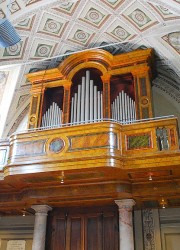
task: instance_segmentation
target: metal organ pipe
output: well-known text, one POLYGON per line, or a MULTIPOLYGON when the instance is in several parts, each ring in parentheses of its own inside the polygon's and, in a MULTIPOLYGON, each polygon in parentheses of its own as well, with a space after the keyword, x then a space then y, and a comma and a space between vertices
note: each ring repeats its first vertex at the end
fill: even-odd
POLYGON ((63 112, 62 111, 59 107, 54 101, 45 113, 42 118, 41 128, 42 127, 48 127, 61 126, 62 124, 62 116, 63 112))
MULTIPOLYGON (((81 95, 81 122, 85 121, 84 120, 85 108, 84 110, 85 106, 85 77, 82 77, 82 86, 81 90, 82 88, 81 95)), ((71 121, 72 123, 72 120, 71 121)))
POLYGON ((49 126, 50 118, 50 109, 48 109, 47 114, 47 126, 49 126))
POLYGON ((130 96, 126 95, 126 99, 127 113, 127 118, 126 118, 128 122, 129 120, 129 97, 130 96))
POLYGON ((94 120, 97 120, 97 86, 94 86, 94 120))
POLYGON ((73 112, 74 114, 73 118, 73 122, 77 122, 77 115, 76 117, 77 113, 77 93, 75 93, 74 98, 74 108, 73 112))
POLYGON ((103 112, 102 101, 102 92, 97 90, 97 86, 94 84, 93 80, 90 80, 90 71, 86 70, 86 76, 82 77, 82 81, 81 85, 78 85, 78 89, 76 94, 75 92, 74 95, 71 100, 71 123, 75 123, 75 124, 91 122, 102 119, 103 112))
POLYGON ((122 90, 121 95, 122 101, 121 99, 122 103, 122 109, 121 107, 122 111, 122 118, 124 122, 125 118, 125 113, 124 100, 124 90, 123 92, 122 90))
MULTIPOLYGON (((120 92, 119 95, 119 101, 120 105, 119 105, 121 109, 122 105, 122 96, 120 92)), ((121 121, 123 116, 122 115, 122 110, 120 110, 120 118, 119 116, 120 120, 121 121)), ((115 112, 115 111, 114 110, 114 112, 115 112)))
POLYGON ((112 119, 114 119, 121 122, 126 123, 130 123, 134 120, 136 120, 136 116, 135 101, 122 90, 115 99, 111 105, 112 119))
POLYGON ((49 118, 52 124, 53 124, 53 104, 52 102, 51 110, 49 110, 49 118))
POLYGON ((80 100, 81 94, 81 85, 78 85, 78 93, 77 100, 78 98, 77 103, 77 122, 81 121, 80 120, 80 104, 81 98, 80 100))
POLYGON ((90 77, 90 72, 88 71, 86 71, 86 80, 85 95, 85 121, 88 121, 89 119, 89 91, 90 77))
POLYGON ((74 103, 74 97, 72 97, 71 102, 71 123, 73 121, 73 117, 74 103))
POLYGON ((117 97, 117 118, 119 121, 120 117, 120 100, 118 95, 117 97))
POLYGON ((126 94, 127 93, 123 92, 124 96, 124 117, 125 121, 127 120, 126 113, 127 115, 127 111, 126 108, 127 110, 126 101, 126 94))
POLYGON ((98 106, 97 104, 98 108, 98 119, 102 118, 101 117, 101 110, 100 112, 101 108, 100 105, 101 99, 100 94, 101 96, 100 91, 98 91, 97 95, 98 93, 98 100, 97 98, 98 103, 97 101, 98 106))
POLYGON ((94 91, 93 84, 93 80, 90 80, 90 121, 92 121, 94 117, 93 114, 94 114, 93 110, 94 112, 93 101, 93 93, 94 95, 93 89, 94 91))
POLYGON ((134 121, 136 118, 136 111, 135 102, 133 102, 133 113, 134 121))
POLYGON ((103 100, 102 91, 101 94, 101 120, 103 117, 103 100))
MULTIPOLYGON (((115 110, 117 111, 117 99, 115 99, 115 108, 114 106, 115 110)), ((115 113, 115 119, 117 120, 118 119, 117 114, 117 113, 116 111, 115 113)))

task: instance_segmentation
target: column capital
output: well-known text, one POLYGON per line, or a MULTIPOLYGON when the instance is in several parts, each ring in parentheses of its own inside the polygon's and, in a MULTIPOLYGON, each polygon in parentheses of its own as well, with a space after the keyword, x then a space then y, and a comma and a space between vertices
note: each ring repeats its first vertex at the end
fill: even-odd
POLYGON ((121 200, 115 200, 115 203, 118 205, 119 209, 124 208, 131 208, 131 210, 136 203, 133 199, 123 199, 121 200))
POLYGON ((131 72, 133 76, 138 78, 139 77, 144 77, 149 73, 150 69, 151 68, 147 65, 141 65, 137 67, 134 67, 131 71, 131 72))
POLYGON ((64 89, 70 89, 72 85, 72 81, 70 80, 66 80, 65 78, 64 83, 66 84, 63 85, 64 89))
POLYGON ((111 75, 107 73, 101 76, 101 81, 102 79, 103 83, 109 83, 110 81, 111 75))
POLYGON ((51 211, 52 209, 50 206, 46 205, 32 205, 31 207, 34 211, 35 209, 36 214, 42 214, 47 215, 48 211, 51 211))

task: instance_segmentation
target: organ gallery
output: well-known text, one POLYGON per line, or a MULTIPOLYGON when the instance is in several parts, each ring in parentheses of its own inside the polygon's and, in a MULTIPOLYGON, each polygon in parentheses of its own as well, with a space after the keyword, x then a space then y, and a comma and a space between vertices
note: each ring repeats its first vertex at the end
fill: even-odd
MULTIPOLYGON (((1 143, 0 150, 5 150, 7 154, 4 166, 4 188, 0 191, 1 195, 12 191, 0 204, 1 211, 7 206, 10 211, 15 206, 20 210, 30 213, 36 213, 33 243, 33 250, 39 249, 39 238, 45 237, 41 249, 54 250, 102 250, 134 250, 134 241, 132 219, 132 211, 144 206, 146 201, 158 201, 156 206, 161 206, 163 196, 164 203, 168 203, 167 190, 171 196, 174 191, 167 179, 177 170, 180 158, 178 138, 177 119, 173 117, 167 117, 155 118, 153 114, 152 95, 151 91, 154 71, 153 65, 154 63, 153 50, 147 49, 112 56, 109 52, 102 50, 91 50, 78 53, 69 56, 56 68, 28 74, 27 78, 31 83, 31 99, 27 131, 14 134, 5 142, 1 143), (38 223, 42 223, 39 214, 47 216, 48 212, 47 230, 38 230, 38 223), (150 182, 152 178, 162 184, 160 192, 158 188, 152 191, 150 182), (8 182, 18 183, 16 189, 5 190, 8 182)), ((46 223, 44 218, 44 226, 46 229, 46 223)))

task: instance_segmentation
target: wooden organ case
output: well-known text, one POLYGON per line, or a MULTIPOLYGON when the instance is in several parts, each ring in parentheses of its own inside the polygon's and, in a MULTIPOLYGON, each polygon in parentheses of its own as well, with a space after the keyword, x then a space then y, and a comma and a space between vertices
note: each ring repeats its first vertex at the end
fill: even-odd
MULTIPOLYGON (((79 164, 74 171, 84 171, 89 177, 87 179, 100 182, 98 177, 102 174, 96 167, 103 167, 103 163, 100 150, 108 148, 108 141, 112 142, 111 147, 116 148, 116 143, 118 139, 114 132, 105 131, 102 124, 107 121, 110 127, 112 121, 122 125, 133 124, 136 120, 152 118, 151 85, 150 81, 151 75, 151 69, 150 69, 153 53, 151 49, 147 49, 114 56, 107 52, 102 50, 93 50, 76 54, 70 56, 61 63, 58 68, 43 71, 27 75, 28 79, 32 82, 32 97, 29 118, 29 129, 46 132, 48 138, 56 129, 63 128, 59 132, 63 134, 59 140, 55 131, 55 139, 50 140, 48 146, 50 159, 54 153, 60 153, 62 148, 66 148, 69 153, 76 153, 75 157, 81 158, 81 154, 85 151, 89 153, 83 164, 79 161, 73 163, 69 168, 64 164, 58 165, 53 171, 63 170, 61 175, 62 181, 65 174, 65 181, 68 180, 68 170, 73 171, 74 166, 79 164), (93 163, 95 169, 89 173, 86 169, 91 168, 93 163), (68 130, 72 127, 76 130, 67 134, 68 130), (88 158, 93 156, 92 164, 88 158), (68 145, 61 148, 63 143, 68 145), (68 137, 68 142, 64 138, 68 137), (97 143, 96 147, 93 143, 97 143), (100 152, 98 156, 96 152, 100 152)), ((100 199, 94 192, 94 198, 95 202, 91 201, 89 208, 57 208, 50 214, 50 218, 48 223, 49 227, 47 239, 47 249, 58 250, 83 250, 87 249, 110 250, 118 250, 118 220, 117 209, 109 202, 112 198, 107 196, 106 200, 100 199), (97 202, 97 205, 101 204, 101 208, 91 206, 97 202)), ((106 176, 107 180, 111 175, 111 170, 107 170, 106 176)), ((127 192, 129 197, 129 187, 126 186, 122 194, 127 192)), ((87 202, 80 202, 79 206, 85 207, 87 202)), ((61 157, 63 162, 63 152, 61 157)), ((106 190, 105 185, 102 189, 106 190)), ((116 163, 117 166, 122 163, 116 163)), ((121 148, 121 144, 117 147, 121 148)), ((78 181, 74 182, 78 185, 78 181)))
POLYGON ((29 120, 29 128, 46 127, 57 127, 68 123, 75 124, 80 124, 105 120, 115 120, 123 124, 130 123, 135 120, 144 119, 152 117, 151 86, 150 81, 151 73, 150 68, 152 56, 152 49, 147 49, 114 56, 105 51, 101 50, 82 52, 78 54, 72 55, 62 62, 58 68, 39 72, 27 76, 32 83, 32 97, 29 120))

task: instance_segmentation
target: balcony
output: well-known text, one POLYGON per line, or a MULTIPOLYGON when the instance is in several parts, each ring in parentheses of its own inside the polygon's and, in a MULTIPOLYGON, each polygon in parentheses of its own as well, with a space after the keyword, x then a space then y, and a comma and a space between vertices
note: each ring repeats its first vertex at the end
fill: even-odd
POLYGON ((34 173, 67 170, 92 169, 96 169, 100 168, 107 169, 109 168, 128 169, 153 168, 179 164, 180 156, 178 137, 177 120, 175 117, 170 118, 146 120, 122 125, 117 122, 105 120, 100 122, 69 126, 69 125, 57 128, 31 130, 12 135, 8 141, 1 142, 0 150, 1 156, 1 168, 3 168, 5 177, 10 175, 34 173))

